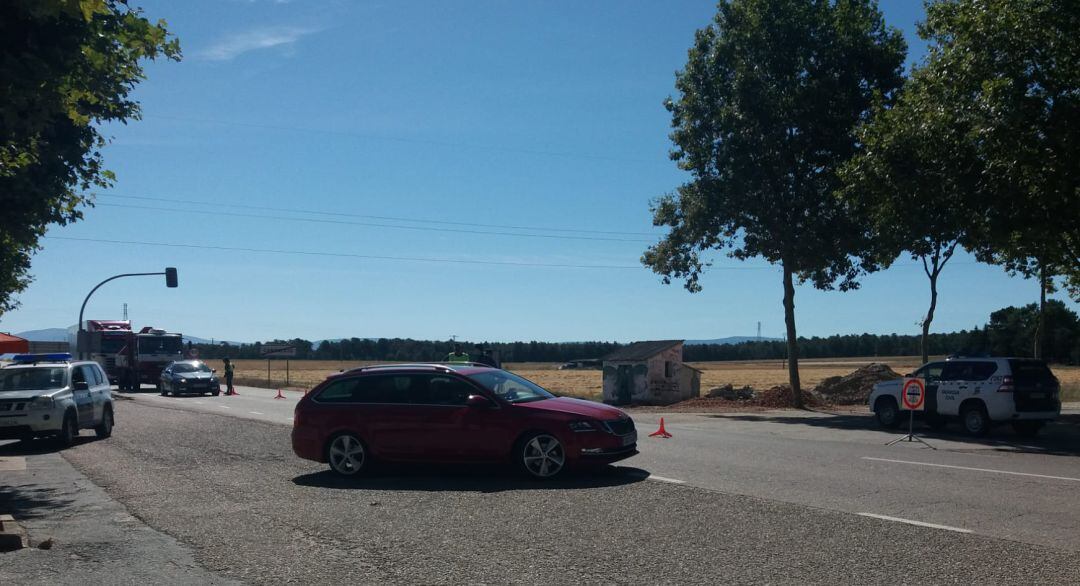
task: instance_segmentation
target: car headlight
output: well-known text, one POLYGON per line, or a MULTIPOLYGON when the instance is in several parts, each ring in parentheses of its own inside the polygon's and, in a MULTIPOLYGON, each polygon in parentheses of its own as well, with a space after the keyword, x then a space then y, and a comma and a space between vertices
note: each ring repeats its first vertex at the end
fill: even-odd
POLYGON ((587 432, 596 431, 596 427, 592 423, 588 421, 576 421, 569 423, 570 429, 575 432, 587 432))
POLYGON ((180 378, 178 382, 181 384, 185 384, 187 383, 187 379, 183 378, 180 378))
POLYGON ((30 402, 29 409, 32 410, 50 410, 54 408, 55 402, 53 398, 49 396, 40 396, 35 398, 30 402))

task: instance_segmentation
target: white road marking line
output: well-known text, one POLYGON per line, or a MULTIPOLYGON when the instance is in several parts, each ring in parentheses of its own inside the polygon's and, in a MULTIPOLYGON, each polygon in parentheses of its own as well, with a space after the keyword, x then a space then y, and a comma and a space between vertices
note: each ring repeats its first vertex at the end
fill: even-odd
POLYGON ((685 484, 686 482, 682 480, 676 479, 655 475, 650 474, 646 479, 651 480, 675 484, 685 484))
POLYGON ((931 463, 891 459, 871 457, 862 457, 862 459, 876 461, 926 466, 992 473, 1040 478, 1080 482, 1080 478, 1065 477, 1028 473, 1000 470, 969 467, 931 463))
POLYGON ((194 401, 195 404, 204 404, 204 401, 194 401))
POLYGON ((972 530, 937 524, 923 522, 895 517, 863 512, 859 512, 858 515, 866 517, 908 524, 916 526, 938 529, 970 534, 972 530))
POLYGON ((249 411, 249 414, 252 414, 263 415, 263 413, 254 411, 249 411))
POLYGON ((226 409, 230 409, 230 407, 225 405, 217 405, 221 408, 226 409))

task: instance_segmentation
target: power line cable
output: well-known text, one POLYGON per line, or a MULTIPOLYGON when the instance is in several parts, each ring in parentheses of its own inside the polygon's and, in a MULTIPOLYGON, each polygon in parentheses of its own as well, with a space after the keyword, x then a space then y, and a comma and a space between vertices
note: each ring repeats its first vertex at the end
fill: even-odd
POLYGON ((297 208, 286 208, 248 204, 232 204, 212 201, 116 194, 103 192, 86 192, 88 194, 99 197, 141 200, 170 203, 179 203, 271 211, 360 218, 430 224, 521 230, 561 232, 591 234, 650 236, 654 235, 644 232, 616 231, 610 231, 532 226, 522 226, 478 223, 428 219, 335 212, 297 208))
POLYGON ((190 209, 157 207, 128 204, 96 203, 100 207, 110 207, 179 213, 239 217, 313 223, 363 226, 417 231, 440 232, 537 238, 564 240, 613 241, 618 242, 653 242, 653 240, 584 236, 520 233, 433 227, 429 226, 409 226, 366 222, 281 216, 220 211, 194 210, 190 209))
POLYGON ((598 160, 619 162, 648 163, 666 159, 664 156, 654 159, 625 157, 618 157, 561 151, 551 151, 471 143, 367 134, 358 132, 279 125, 274 125, 211 119, 183 117, 164 115, 144 115, 143 118, 158 119, 194 123, 242 127, 282 131, 321 134, 385 141, 455 148, 463 148, 551 157, 598 160))
MULTIPOLYGON (((223 251, 314 256, 397 261, 443 263, 551 268, 600 269, 642 269, 642 265, 569 264, 565 263, 544 263, 513 261, 502 261, 424 257, 415 257, 376 255, 368 255, 349 253, 239 247, 214 245, 89 238, 85 238, 47 235, 43 238, 55 240, 124 245, 133 245, 223 251)), ((712 266, 713 270, 767 270, 776 268, 771 266, 726 266, 722 267, 712 266)))

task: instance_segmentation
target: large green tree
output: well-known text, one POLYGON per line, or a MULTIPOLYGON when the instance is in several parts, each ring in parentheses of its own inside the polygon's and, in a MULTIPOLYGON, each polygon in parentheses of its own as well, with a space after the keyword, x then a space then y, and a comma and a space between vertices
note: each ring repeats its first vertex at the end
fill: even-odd
POLYGON ((875 101, 887 100, 902 83, 902 63, 907 50, 900 32, 886 26, 873 0, 721 0, 713 24, 697 32, 685 69, 677 74, 676 87, 680 96, 665 103, 672 116, 673 159, 691 178, 674 192, 653 203, 654 224, 669 227, 668 235, 645 252, 642 261, 669 282, 673 278, 684 279, 688 291, 700 291, 699 276, 708 267, 715 252, 725 250, 739 261, 757 257, 781 266, 790 380, 797 407, 801 405, 794 299, 796 282, 809 282, 821 289, 856 287, 860 266, 855 257, 868 245, 850 210, 833 194, 839 185, 837 170, 855 151, 855 127, 869 114, 875 101))
POLYGON ((161 57, 180 59, 179 41, 170 37, 162 20, 154 24, 123 0, 6 0, 0 4, 0 315, 18 306, 15 296, 32 281, 29 272, 32 254, 40 248, 39 240, 51 224, 64 225, 82 218, 81 208, 92 203, 80 190, 111 185, 114 176, 104 167, 100 150, 108 141, 98 130, 101 123, 139 119, 139 106, 129 94, 144 76, 140 60, 161 57))
MULTIPOLYGON (((921 263, 929 283, 929 307, 921 323, 921 352, 923 363, 929 358, 929 332, 938 304, 938 280, 945 266, 961 246, 979 238, 985 233, 984 206, 970 197, 971 187, 979 181, 977 157, 966 139, 972 127, 963 119, 942 106, 953 87, 917 68, 892 108, 879 107, 869 123, 864 124, 858 133, 859 151, 840 171, 846 185, 840 193, 857 212, 874 246, 866 250, 879 265, 887 266, 905 251, 921 263)), ((915 290, 904 288, 897 295, 913 295, 915 290)))
MULTIPOLYGON (((1040 284, 1040 306, 1045 307, 1046 294, 1053 290, 1055 278, 1063 277, 1075 297, 1080 299, 1080 112, 1080 2, 1075 0, 938 0, 928 3, 926 21, 920 27, 920 35, 932 43, 922 73, 925 77, 952 88, 936 106, 970 129, 964 138, 977 155, 979 181, 970 186, 970 199, 981 204, 987 229, 969 243, 980 259, 1000 264, 1010 272, 1037 279, 1040 284)), ((1045 331, 1045 310, 1041 313, 1036 355, 1045 331)))

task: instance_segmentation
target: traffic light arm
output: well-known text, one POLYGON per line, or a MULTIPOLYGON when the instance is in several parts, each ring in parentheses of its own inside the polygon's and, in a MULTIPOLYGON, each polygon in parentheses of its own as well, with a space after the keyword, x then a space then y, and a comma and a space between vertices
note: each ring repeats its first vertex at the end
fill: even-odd
POLYGON ((92 295, 103 285, 113 280, 124 277, 149 276, 166 275, 168 287, 177 287, 177 276, 175 268, 170 267, 164 272, 140 273, 121 274, 113 276, 101 282, 90 291, 84 300, 80 309, 78 327, 79 332, 83 331, 83 317, 86 304, 92 295))

